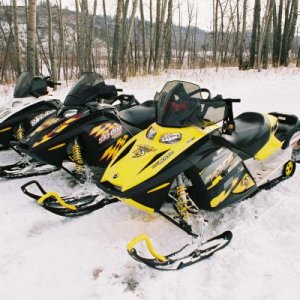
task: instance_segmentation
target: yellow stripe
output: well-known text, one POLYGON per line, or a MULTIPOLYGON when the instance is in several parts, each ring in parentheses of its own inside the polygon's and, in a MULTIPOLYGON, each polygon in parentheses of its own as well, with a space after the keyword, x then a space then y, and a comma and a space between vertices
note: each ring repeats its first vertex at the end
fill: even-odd
POLYGON ((66 145, 65 143, 61 143, 63 144, 59 144, 53 147, 48 149, 49 151, 57 149, 62 147, 66 145))
POLYGON ((68 204, 62 199, 58 193, 54 192, 49 192, 39 198, 37 202, 40 204, 43 204, 45 201, 46 200, 52 197, 54 197, 61 206, 71 210, 77 210, 77 207, 73 205, 68 204))
POLYGON ((214 179, 212 183, 208 188, 209 191, 211 189, 218 184, 222 179, 222 176, 220 175, 218 176, 214 179))
POLYGON ((119 200, 126 204, 133 206, 150 214, 154 214, 154 209, 151 208, 143 205, 131 199, 129 199, 117 197, 119 200))
POLYGON ((1 129, 0 132, 4 132, 9 130, 13 128, 11 127, 6 127, 8 128, 1 129))
POLYGON ((267 158, 273 154, 275 152, 282 147, 283 142, 279 141, 275 136, 276 135, 272 134, 271 135, 268 142, 256 153, 255 158, 259 160, 263 160, 267 158))
POLYGON ((147 193, 151 193, 161 189, 169 185, 170 185, 170 183, 167 183, 163 184, 153 189, 148 191, 147 193))
POLYGON ((143 235, 138 236, 133 239, 127 244, 127 249, 129 253, 132 250, 136 244, 142 241, 144 241, 149 251, 153 257, 162 262, 166 262, 167 260, 168 259, 164 256, 155 251, 155 249, 154 249, 150 239, 146 234, 141 234, 143 235))
POLYGON ((231 192, 232 188, 237 184, 238 179, 236 178, 235 177, 232 181, 231 186, 228 191, 225 191, 225 190, 222 192, 217 196, 210 201, 210 205, 212 208, 216 207, 221 203, 228 197, 231 192))

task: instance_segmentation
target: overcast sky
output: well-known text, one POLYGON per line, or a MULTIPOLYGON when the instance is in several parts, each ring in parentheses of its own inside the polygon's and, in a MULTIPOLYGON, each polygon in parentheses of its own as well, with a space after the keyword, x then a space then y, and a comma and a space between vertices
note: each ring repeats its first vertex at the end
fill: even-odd
MULTIPOLYGON (((193 22, 195 22, 196 11, 198 11, 198 27, 207 30, 211 28, 212 22, 211 23, 212 17, 212 6, 213 0, 181 0, 182 21, 184 25, 188 25, 188 7, 187 3, 194 7, 193 11, 194 15, 193 22)), ((114 16, 116 11, 117 0, 106 0, 107 10, 108 15, 114 16)), ((173 23, 178 25, 178 17, 177 0, 174 0, 173 9, 174 7, 174 14, 173 23)), ((62 0, 62 6, 74 9, 75 0, 62 0)), ((149 10, 150 0, 144 0, 145 19, 149 19, 149 10)), ((98 5, 97 14, 103 14, 102 1, 97 0, 98 5)), ((89 4, 89 8, 92 9, 94 0, 88 0, 89 4)), ((156 0, 152 0, 153 5, 153 9, 155 9, 156 0)), ((137 13, 139 17, 139 9, 137 13)))

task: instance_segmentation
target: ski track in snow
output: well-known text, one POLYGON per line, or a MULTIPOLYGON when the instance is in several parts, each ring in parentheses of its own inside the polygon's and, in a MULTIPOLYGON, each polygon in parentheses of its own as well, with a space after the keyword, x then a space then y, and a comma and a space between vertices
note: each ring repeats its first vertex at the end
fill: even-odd
MULTIPOLYGON (((300 291, 298 286, 300 278, 300 170, 299 165, 295 175, 270 190, 260 192, 253 198, 217 212, 204 212, 204 217, 210 220, 206 233, 206 239, 227 229, 233 231, 233 240, 228 246, 209 259, 179 271, 171 272, 156 271, 134 261, 127 255, 126 243, 137 234, 148 233, 153 241, 156 249, 163 254, 172 252, 178 249, 188 241, 188 237, 177 228, 158 215, 151 216, 121 203, 111 205, 89 215, 74 219, 68 219, 51 214, 37 205, 21 192, 20 186, 31 179, 4 180, 0 179, 1 204, 0 217, 0 299, 7 300, 29 299, 34 300, 62 299, 83 300, 116 299, 198 299, 249 300, 300 299, 300 291)), ((235 68, 222 68, 217 72, 213 69, 180 71, 176 70, 169 71, 160 76, 130 78, 126 84, 115 80, 107 80, 126 92, 135 94, 137 99, 144 101, 152 98, 156 90, 160 90, 166 81, 174 79, 193 81, 211 90, 213 95, 221 94, 225 97, 242 98, 242 104, 234 104, 235 115, 244 111, 257 111, 262 112, 277 111, 300 115, 300 69, 292 68, 282 68, 265 70, 260 73, 253 71, 240 72, 235 68)), ((81 187, 69 187, 66 181, 67 175, 60 171, 52 174, 35 178, 49 191, 53 190, 65 194, 81 187)), ((17 155, 10 152, 3 152, 0 157, 0 164, 7 164, 17 159, 17 155)), ((11 88, 0 86, 1 103, 6 103, 12 92, 11 88)), ((71 86, 60 89, 53 94, 62 99, 71 86)))

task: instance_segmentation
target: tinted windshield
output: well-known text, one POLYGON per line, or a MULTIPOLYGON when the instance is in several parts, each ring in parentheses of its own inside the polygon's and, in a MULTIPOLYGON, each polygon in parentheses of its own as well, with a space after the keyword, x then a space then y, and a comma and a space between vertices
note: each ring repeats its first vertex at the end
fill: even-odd
POLYGON ((106 85, 103 78, 100 74, 94 73, 85 73, 70 91, 67 96, 64 102, 65 106, 80 106, 92 101, 94 101, 99 97, 104 99, 108 99, 113 98, 117 96, 117 92, 115 87, 106 85))
POLYGON ((33 77, 31 73, 29 72, 22 72, 17 81, 14 90, 14 95, 13 93, 14 98, 21 98, 26 97, 30 95, 31 81, 32 77, 33 77))
POLYGON ((226 111, 226 106, 224 101, 210 100, 203 100, 201 97, 201 90, 199 86, 192 83, 180 81, 173 81, 167 83, 164 87, 161 92, 156 95, 155 99, 158 101, 157 106, 157 123, 162 126, 171 127, 184 127, 192 125, 201 125, 203 122, 216 123, 224 119, 226 111))

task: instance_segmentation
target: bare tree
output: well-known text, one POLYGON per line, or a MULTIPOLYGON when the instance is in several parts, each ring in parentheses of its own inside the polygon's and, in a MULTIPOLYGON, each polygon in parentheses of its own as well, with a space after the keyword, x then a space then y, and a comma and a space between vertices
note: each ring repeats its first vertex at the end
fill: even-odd
POLYGON ((159 66, 158 57, 159 59, 159 52, 161 36, 160 37, 161 32, 160 28, 161 22, 161 0, 157 0, 156 5, 156 16, 155 35, 155 47, 154 66, 154 71, 157 71, 159 66))
POLYGON ((247 0, 244 0, 243 5, 243 19, 242 30, 240 42, 239 51, 239 69, 245 69, 244 60, 243 60, 245 45, 245 37, 247 12, 247 0))
POLYGON ((103 3, 103 11, 105 26, 106 38, 107 54, 107 67, 109 71, 111 68, 111 61, 110 44, 109 31, 107 21, 106 7, 105 0, 103 0, 102 5, 103 3))
POLYGON ((20 41, 19 32, 18 18, 17 5, 16 0, 13 0, 13 17, 14 35, 15 53, 16 71, 18 76, 21 72, 20 48, 19 39, 20 41))
POLYGON ((48 19, 48 46, 49 56, 51 68, 51 73, 50 73, 54 81, 58 80, 57 79, 57 76, 55 62, 55 58, 53 41, 53 37, 52 18, 52 10, 50 2, 50 0, 47 0, 48 19))
POLYGON ((262 24, 260 31, 261 31, 258 41, 258 45, 257 62, 257 67, 258 71, 261 71, 261 64, 262 52, 263 44, 264 44, 267 33, 269 23, 272 16, 273 10, 274 1, 272 0, 267 0, 267 3, 265 8, 265 12, 263 17, 262 24))
POLYGON ((134 23, 134 20, 137 8, 138 2, 138 0, 134 0, 132 9, 132 13, 130 18, 128 31, 125 37, 124 36, 123 53, 122 62, 121 66, 122 78, 123 81, 126 81, 127 75, 127 70, 128 56, 128 52, 129 44, 131 39, 132 31, 134 23))
POLYGON ((111 74, 113 78, 116 78, 118 74, 119 53, 120 45, 120 36, 121 26, 123 7, 124 3, 123 0, 118 0, 117 5, 117 10, 115 20, 115 26, 114 33, 113 46, 112 57, 111 70, 111 74))
POLYGON ((173 5, 173 1, 171 0, 169 0, 168 5, 168 14, 165 29, 165 45, 164 64, 164 68, 166 69, 168 68, 170 64, 172 51, 171 46, 172 48, 171 42, 172 24, 172 17, 173 5))
POLYGON ((287 66, 289 62, 289 52, 291 48, 296 29, 296 23, 297 23, 299 0, 287 0, 285 7, 285 18, 283 35, 282 40, 282 48, 280 58, 280 65, 282 65, 287 66))
POLYGON ((33 74, 37 73, 36 72, 36 0, 28 0, 27 15, 27 71, 32 73, 33 74))
POLYGON ((255 0, 254 11, 253 20, 252 33, 251 37, 250 56, 250 68, 254 68, 256 58, 258 41, 259 40, 260 22, 260 11, 261 9, 260 0, 255 0))

